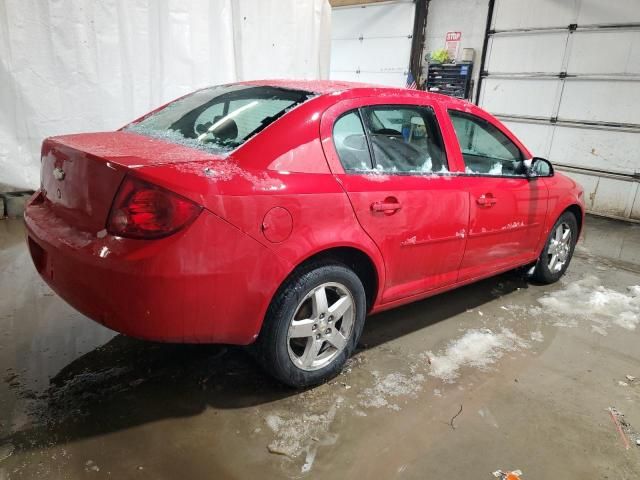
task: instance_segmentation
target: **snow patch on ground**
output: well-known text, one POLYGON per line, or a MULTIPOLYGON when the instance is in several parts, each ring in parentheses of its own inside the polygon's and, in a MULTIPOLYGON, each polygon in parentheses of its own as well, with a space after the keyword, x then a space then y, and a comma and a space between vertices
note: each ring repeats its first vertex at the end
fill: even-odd
POLYGON ((274 434, 274 438, 268 445, 268 450, 273 453, 295 458, 305 453, 305 463, 302 468, 303 472, 309 471, 314 461, 318 446, 334 444, 338 437, 328 432, 343 401, 343 397, 337 397, 335 401, 325 412, 317 413, 301 413, 290 412, 278 414, 270 414, 265 417, 265 423, 274 434))
POLYGON ((504 328, 499 332, 495 332, 489 329, 470 329, 461 337, 450 342, 444 351, 437 355, 428 352, 431 363, 430 375, 447 382, 453 382, 459 375, 459 370, 463 367, 469 366, 483 369, 493 364, 507 352, 530 347, 528 343, 509 329, 504 328))
POLYGON ((383 377, 378 371, 372 372, 375 380, 373 386, 365 389, 359 396, 361 406, 367 408, 379 408, 386 407, 395 410, 401 409, 397 404, 392 403, 392 399, 404 396, 414 396, 422 390, 425 379, 423 374, 406 375, 398 372, 388 374, 383 377))
POLYGON ((535 331, 530 334, 530 338, 532 341, 539 342, 543 342, 544 340, 544 335, 539 331, 535 331))
POLYGON ((580 280, 572 283, 565 288, 548 294, 538 300, 546 312, 554 316, 557 320, 553 325, 565 327, 572 327, 577 326, 579 320, 587 320, 592 322, 592 331, 603 335, 607 335, 607 329, 615 325, 628 330, 635 330, 640 322, 640 286, 629 286, 626 293, 604 287, 596 276, 588 276, 580 280))

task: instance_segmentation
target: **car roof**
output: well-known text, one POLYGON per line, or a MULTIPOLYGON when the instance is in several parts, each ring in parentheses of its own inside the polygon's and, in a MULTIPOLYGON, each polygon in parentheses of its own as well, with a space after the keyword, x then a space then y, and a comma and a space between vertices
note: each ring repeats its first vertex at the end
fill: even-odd
POLYGON ((239 82, 239 84, 257 86, 268 86, 298 90, 324 95, 352 92, 354 96, 363 96, 387 94, 417 95, 439 101, 445 101, 452 103, 468 104, 469 102, 452 97, 446 96, 440 94, 411 89, 357 82, 329 80, 302 80, 280 79, 272 79, 268 80, 258 80, 239 82))
POLYGON ((363 88, 389 88, 383 86, 371 84, 355 82, 328 80, 303 80, 281 79, 265 79, 263 80, 258 80, 239 82, 240 84, 258 86, 271 86, 305 91, 318 94, 328 94, 363 88))

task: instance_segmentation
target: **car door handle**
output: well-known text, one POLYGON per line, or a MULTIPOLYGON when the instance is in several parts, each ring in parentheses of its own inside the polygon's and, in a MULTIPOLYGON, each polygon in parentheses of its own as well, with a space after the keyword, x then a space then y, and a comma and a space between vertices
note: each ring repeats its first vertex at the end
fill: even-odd
POLYGON ((484 194, 477 198, 476 203, 479 205, 483 206, 490 207, 496 204, 498 202, 492 194, 488 193, 489 194, 484 194))
POLYGON ((391 215, 399 211, 402 207, 396 198, 392 197, 388 197, 383 201, 377 201, 371 204, 371 210, 374 212, 381 212, 387 215, 391 215))

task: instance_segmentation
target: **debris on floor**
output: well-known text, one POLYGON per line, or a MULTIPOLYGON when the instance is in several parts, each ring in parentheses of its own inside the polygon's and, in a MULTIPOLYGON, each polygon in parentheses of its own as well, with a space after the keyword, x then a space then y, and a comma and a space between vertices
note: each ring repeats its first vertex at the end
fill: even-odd
POLYGON ((452 417, 449 423, 449 424, 454 431, 456 427, 454 424, 455 419, 461 414, 462 414, 463 409, 463 405, 461 404, 459 409, 457 413, 452 417))
POLYGON ((501 470, 496 470, 498 471, 492 472, 493 476, 502 480, 521 480, 522 471, 518 470, 510 471, 505 472, 501 470))
POLYGON ((609 407, 608 410, 612 420, 619 435, 626 450, 630 449, 629 438, 637 444, 638 446, 640 441, 640 433, 635 432, 629 422, 625 418, 624 414, 616 409, 615 407, 609 407))
POLYGON ((91 460, 88 460, 85 464, 85 471, 87 472, 96 471, 94 472, 99 472, 100 470, 99 466, 95 464, 95 462, 91 460))

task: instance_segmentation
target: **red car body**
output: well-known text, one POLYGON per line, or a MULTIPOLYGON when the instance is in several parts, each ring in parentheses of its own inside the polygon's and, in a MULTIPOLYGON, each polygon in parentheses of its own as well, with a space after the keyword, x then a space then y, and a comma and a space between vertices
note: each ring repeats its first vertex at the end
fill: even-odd
POLYGON ((311 91, 316 95, 277 120, 224 157, 125 130, 54 137, 44 141, 42 149, 42 185, 27 207, 25 215, 30 250, 37 269, 53 290, 79 311, 103 325, 130 336, 161 341, 248 344, 257 339, 267 309, 278 288, 296 267, 311 259, 331 253, 357 259, 366 275, 369 312, 373 313, 420 299, 536 261, 555 220, 569 208, 581 222, 584 210, 581 187, 563 174, 537 178, 468 175, 448 110, 468 112, 498 127, 529 159, 532 153, 497 120, 472 104, 448 97, 416 91, 333 82, 296 82, 274 81, 252 83, 311 91), (424 105, 434 110, 443 137, 450 172, 445 175, 357 175, 345 173, 332 139, 333 122, 344 112, 362 105, 424 105), (124 178, 134 178, 173 192, 202 208, 194 220, 172 235, 154 239, 132 239, 110 234, 105 227, 115 198, 124 178), (51 172, 57 169, 65 172, 62 180, 51 172))

